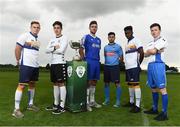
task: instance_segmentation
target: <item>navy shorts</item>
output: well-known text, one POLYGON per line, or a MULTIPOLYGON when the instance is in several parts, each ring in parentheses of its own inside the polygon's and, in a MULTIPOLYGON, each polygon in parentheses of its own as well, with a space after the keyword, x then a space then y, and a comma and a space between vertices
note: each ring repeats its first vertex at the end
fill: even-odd
POLYGON ((120 69, 119 65, 107 66, 109 65, 104 65, 104 82, 119 82, 120 80, 120 69))
POLYGON ((139 83, 140 77, 140 67, 135 67, 137 68, 127 69, 126 72, 126 82, 131 83, 139 83))
POLYGON ((87 59, 86 62, 87 60, 87 76, 88 80, 99 80, 100 78, 100 62, 96 60, 91 60, 87 59))
POLYGON ((51 82, 55 83, 58 82, 58 83, 65 82, 67 77, 67 68, 66 64, 51 64, 50 71, 51 82))
POLYGON ((38 81, 39 73, 39 68, 32 67, 21 65, 20 64, 19 78, 19 83, 27 83, 31 81, 38 81))
POLYGON ((163 63, 149 63, 148 66, 148 72, 147 70, 148 75, 148 79, 147 84, 152 88, 157 88, 161 89, 166 87, 166 77, 165 64, 163 63))

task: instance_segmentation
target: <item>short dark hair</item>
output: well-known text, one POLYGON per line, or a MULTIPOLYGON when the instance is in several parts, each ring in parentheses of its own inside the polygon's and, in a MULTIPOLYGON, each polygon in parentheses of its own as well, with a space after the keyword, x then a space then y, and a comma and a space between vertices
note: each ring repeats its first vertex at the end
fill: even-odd
POLYGON ((32 21, 31 23, 31 27, 33 24, 39 24, 39 25, 41 24, 37 21, 32 21))
POLYGON ((126 26, 124 29, 124 31, 131 30, 129 31, 133 31, 133 27, 131 26, 126 26))
POLYGON ((161 29, 161 28, 160 24, 156 23, 153 23, 150 27, 150 29, 157 26, 159 29, 160 31, 161 29))
POLYGON ((94 20, 89 23, 89 28, 92 24, 96 24, 97 26, 97 21, 94 20))
POLYGON ((108 36, 113 35, 115 36, 115 33, 114 32, 110 32, 109 31, 108 36))
POLYGON ((59 25, 61 28, 62 30, 62 23, 59 21, 55 21, 53 24, 53 28, 55 25, 59 25))

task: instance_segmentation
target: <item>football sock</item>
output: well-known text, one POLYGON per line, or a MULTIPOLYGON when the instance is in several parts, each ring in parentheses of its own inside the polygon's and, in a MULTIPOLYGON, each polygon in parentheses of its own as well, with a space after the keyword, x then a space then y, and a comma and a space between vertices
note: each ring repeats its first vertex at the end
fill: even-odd
POLYGON ((59 86, 55 85, 53 87, 54 100, 54 104, 57 105, 59 105, 60 97, 60 90, 59 86))
POLYGON ((89 88, 87 88, 87 104, 89 104, 89 96, 90 92, 89 88))
POLYGON ((24 91, 24 86, 20 85, 18 85, 18 86, 15 93, 15 109, 20 109, 20 102, 22 97, 23 89, 24 91))
POLYGON ((141 90, 139 85, 137 86, 135 86, 135 91, 136 105, 138 107, 140 107, 141 97, 141 90))
POLYGON ((116 104, 120 104, 120 99, 121 93, 121 89, 120 85, 115 85, 117 86, 116 89, 116 104))
POLYGON ((29 103, 29 105, 33 105, 33 101, 35 92, 35 88, 34 87, 30 87, 29 85, 28 91, 29 103))
POLYGON ((95 102, 95 86, 91 85, 90 88, 90 103, 95 102))
POLYGON ((135 91, 133 87, 131 86, 129 86, 129 90, 130 102, 131 104, 134 103, 134 97, 135 91))
POLYGON ((159 94, 158 92, 152 92, 153 104, 153 109, 154 111, 158 110, 158 106, 159 94))
POLYGON ((64 108, 66 97, 66 87, 65 86, 61 86, 60 89, 60 95, 61 101, 60 106, 64 108))
POLYGON ((105 83, 104 88, 105 97, 105 101, 108 102, 110 101, 110 90, 109 83, 105 83))
POLYGON ((162 111, 165 113, 167 113, 168 101, 168 94, 163 94, 162 97, 162 111))

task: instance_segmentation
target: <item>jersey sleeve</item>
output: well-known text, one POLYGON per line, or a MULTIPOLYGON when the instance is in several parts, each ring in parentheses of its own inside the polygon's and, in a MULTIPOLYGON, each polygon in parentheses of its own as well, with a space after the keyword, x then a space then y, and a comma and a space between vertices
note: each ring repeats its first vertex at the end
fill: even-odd
POLYGON ((135 42, 134 43, 137 49, 142 48, 143 47, 142 43, 139 39, 135 39, 135 42))
POLYGON ((54 51, 53 53, 57 54, 61 54, 65 53, 66 50, 68 45, 68 39, 65 37, 64 36, 62 43, 60 44, 60 48, 54 51))
POLYGON ((27 35, 25 34, 23 34, 19 36, 16 42, 16 44, 22 47, 23 47, 26 41, 27 35))
POLYGON ((49 42, 46 48, 46 53, 52 53, 54 50, 54 45, 51 44, 52 40, 50 41, 49 42))
POLYGON ((101 39, 99 37, 100 45, 100 50, 101 48, 101 39))
POLYGON ((86 46, 86 36, 87 35, 83 36, 80 42, 82 48, 85 48, 86 46))
POLYGON ((123 51, 121 46, 119 44, 119 52, 118 53, 119 57, 122 57, 123 55, 123 51))
POLYGON ((159 42, 155 44, 155 48, 158 50, 160 50, 167 47, 167 41, 165 39, 161 39, 158 41, 159 42))

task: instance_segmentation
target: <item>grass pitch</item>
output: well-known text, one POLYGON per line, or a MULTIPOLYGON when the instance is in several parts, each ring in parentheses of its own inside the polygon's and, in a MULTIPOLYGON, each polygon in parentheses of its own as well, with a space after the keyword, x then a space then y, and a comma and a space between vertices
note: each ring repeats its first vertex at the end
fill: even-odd
MULTIPOLYGON (((25 116, 25 117, 21 119, 17 119, 11 116, 14 106, 14 96, 17 85, 18 79, 18 72, 12 71, 8 72, 0 72, 0 126, 7 125, 16 125, 20 126, 24 125, 33 126, 37 125, 48 126, 59 125, 78 126, 83 125, 81 126, 89 125, 93 126, 94 125, 100 125, 105 126, 103 125, 115 126, 113 125, 122 126, 141 126, 145 125, 156 126, 175 126, 180 125, 179 121, 180 119, 180 74, 167 74, 168 83, 167 90, 168 88, 169 102, 168 113, 169 119, 168 121, 160 122, 153 120, 154 116, 150 115, 147 115, 143 113, 133 114, 129 112, 129 108, 122 107, 118 108, 113 108, 113 104, 115 103, 115 86, 112 84, 110 88, 111 96, 111 101, 109 106, 104 106, 100 109, 95 109, 91 112, 87 112, 75 113, 66 112, 60 115, 52 115, 50 111, 45 111, 45 107, 53 103, 52 85, 49 80, 49 72, 40 72, 40 76, 39 81, 37 84, 35 98, 35 104, 42 109, 37 113, 32 112, 26 110, 27 104, 27 87, 25 91, 24 90, 21 106, 21 108, 25 116)), ((150 109, 152 102, 150 89, 146 85, 146 74, 141 72, 142 103, 142 109, 150 109)), ((121 76, 121 83, 122 89, 121 104, 128 102, 129 99, 127 86, 124 81, 125 77, 124 73, 122 71, 121 76)), ((104 97, 102 76, 101 74, 101 79, 98 83, 96 91, 96 99, 98 103, 102 103, 104 101, 104 97)), ((159 110, 161 110, 161 97, 159 100, 159 110)))

